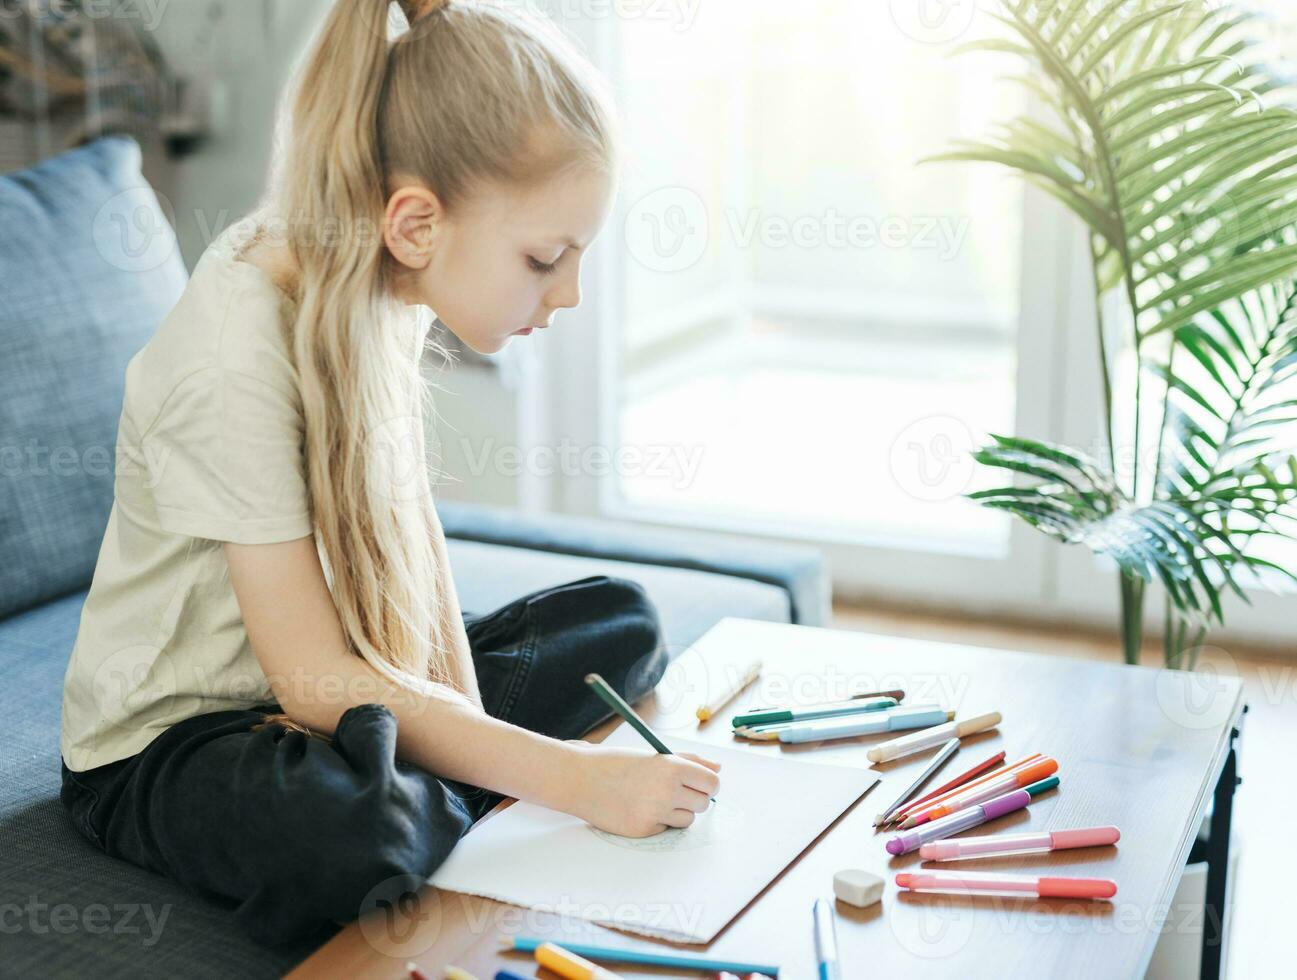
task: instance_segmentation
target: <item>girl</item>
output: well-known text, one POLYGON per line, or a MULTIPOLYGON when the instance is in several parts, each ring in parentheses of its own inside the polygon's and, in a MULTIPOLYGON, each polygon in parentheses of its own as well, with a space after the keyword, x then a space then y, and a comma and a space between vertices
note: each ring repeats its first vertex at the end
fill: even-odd
POLYGON ((598 77, 558 32, 504 5, 438 0, 402 4, 410 29, 389 43, 385 0, 338 0, 300 74, 267 203, 208 247, 180 301, 129 367, 118 442, 149 465, 118 469, 114 504, 64 685, 62 799, 79 831, 105 851, 236 903, 239 923, 267 944, 297 939, 419 887, 474 821, 508 794, 567 812, 609 832, 637 837, 689 824, 718 790, 717 764, 696 757, 600 747, 576 739, 609 714, 582 682, 595 669, 632 701, 653 689, 667 663, 656 612, 640 586, 602 576, 536 592, 481 618, 461 615, 424 460, 420 357, 433 309, 469 348, 489 353, 579 302, 579 261, 607 216, 616 162, 611 109, 598 77), (394 477, 402 451, 418 454, 407 480, 394 477))

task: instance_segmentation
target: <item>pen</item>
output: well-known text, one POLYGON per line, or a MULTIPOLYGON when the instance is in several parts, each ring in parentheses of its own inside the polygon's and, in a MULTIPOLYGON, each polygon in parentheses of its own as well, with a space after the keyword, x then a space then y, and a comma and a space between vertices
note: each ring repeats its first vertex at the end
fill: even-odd
POLYGON ((895 708, 899 702, 887 696, 878 698, 856 699, 844 702, 800 708, 772 709, 732 716, 731 725, 736 728, 829 717, 895 708))
POLYGON ((960 738, 996 727, 1001 720, 1000 712, 992 712, 968 720, 941 725, 930 730, 890 740, 870 749, 866 756, 873 763, 887 762, 931 747, 952 736, 960 738))
POLYGON ((814 901, 813 910, 814 931, 819 980, 839 980, 840 974, 832 909, 824 899, 819 898, 814 901))
POLYGON ((1115 825, 1091 828, 1010 835, 999 835, 935 841, 921 845, 919 854, 923 860, 942 861, 973 858, 985 855, 1004 855, 1045 852, 1055 850, 1112 845, 1120 839, 1120 832, 1115 825))
POLYGON ((880 826, 910 798, 960 747, 960 739, 952 738, 943 745, 924 769, 909 785, 893 803, 878 815, 874 823, 875 827, 880 826))
POLYGON ((921 845, 959 833, 1027 806, 1034 797, 1059 785, 1058 775, 1054 776, 983 803, 971 806, 941 819, 891 837, 885 845, 888 853, 897 856, 918 849, 921 845))
POLYGON ((777 739, 786 744, 849 737, 937 725, 953 715, 936 706, 916 706, 866 714, 862 716, 850 716, 790 724, 773 731, 760 732, 750 736, 761 740, 777 739))
MULTIPOLYGON (((659 754, 673 754, 669 748, 657 737, 634 711, 598 673, 586 674, 585 681, 603 701, 607 704, 640 734, 659 754)), ((715 802, 715 797, 709 797, 711 802, 715 802)))
POLYGON ((907 817, 900 825, 902 830, 938 819, 971 805, 984 802, 1011 791, 1042 780, 1054 774, 1059 769, 1056 760, 1045 757, 1015 772, 1004 774, 980 786, 954 796, 945 801, 907 817))
POLYGON ((1110 899, 1117 893, 1117 885, 1113 880, 1057 877, 1011 874, 969 873, 938 870, 897 874, 895 880, 899 887, 918 892, 958 894, 1017 895, 1023 896, 1093 899, 1110 899))

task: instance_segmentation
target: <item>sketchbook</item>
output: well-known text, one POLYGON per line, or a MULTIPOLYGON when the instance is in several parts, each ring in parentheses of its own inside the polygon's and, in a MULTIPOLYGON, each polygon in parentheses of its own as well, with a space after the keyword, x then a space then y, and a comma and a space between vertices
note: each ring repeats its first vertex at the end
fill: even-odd
MULTIPOLYGON (((714 803, 687 828, 673 828, 643 839, 608 834, 573 816, 521 800, 475 825, 428 881, 438 888, 482 896, 565 917, 585 919, 629 931, 676 941, 707 943, 830 824, 879 780, 868 769, 817 763, 663 736, 672 752, 692 752, 721 763, 721 786, 714 803)), ((646 747, 640 735, 623 722, 605 741, 607 745, 646 747)))

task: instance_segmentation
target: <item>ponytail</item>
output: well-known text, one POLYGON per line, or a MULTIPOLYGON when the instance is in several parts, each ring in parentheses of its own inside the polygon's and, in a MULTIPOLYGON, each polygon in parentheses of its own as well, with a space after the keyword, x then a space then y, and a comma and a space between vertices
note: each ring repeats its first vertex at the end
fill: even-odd
POLYGON ((468 645, 446 558, 444 533, 434 507, 424 446, 429 389, 419 372, 430 320, 426 308, 405 306, 391 295, 396 265, 381 240, 388 180, 396 172, 414 174, 437 194, 448 211, 486 180, 533 180, 575 161, 613 166, 612 103, 597 74, 548 22, 530 19, 508 4, 431 0, 402 2, 411 27, 393 41, 387 36, 390 5, 382 0, 335 0, 300 72, 277 152, 270 196, 261 212, 285 230, 297 277, 288 289, 296 303, 288 337, 299 379, 305 420, 307 472, 318 544, 340 619, 353 649, 382 673, 408 686, 428 680, 450 685, 452 648, 468 645), (548 154, 529 153, 542 129, 548 154))

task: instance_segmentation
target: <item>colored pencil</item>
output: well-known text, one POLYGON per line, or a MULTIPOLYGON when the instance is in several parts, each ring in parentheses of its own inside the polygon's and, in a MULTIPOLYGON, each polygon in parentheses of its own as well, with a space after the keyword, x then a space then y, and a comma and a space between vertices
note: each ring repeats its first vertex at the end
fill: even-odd
POLYGON ((570 949, 551 942, 545 942, 537 946, 533 954, 537 963, 543 967, 556 973, 568 980, 621 980, 618 975, 574 953, 570 949))
POLYGON ((907 829, 948 815, 962 809, 1047 778, 1059 770, 1057 761, 1051 758, 1041 758, 1017 771, 1004 773, 982 785, 957 794, 940 803, 935 803, 907 817, 900 825, 901 829, 907 829))
POLYGON ((877 816, 874 823, 875 827, 882 825, 892 813, 899 809, 942 765, 958 751, 961 741, 957 738, 952 738, 943 745, 924 769, 909 785, 893 803, 877 816))
MULTIPOLYGON (((741 974, 756 973, 778 976, 779 966, 725 960, 703 956, 667 954, 585 944, 563 943, 564 949, 593 960, 663 966, 688 970, 697 970, 714 972, 725 971, 741 974)), ((547 941, 538 937, 501 937, 501 943, 504 948, 527 952, 532 952, 547 941)))
POLYGON ((1040 753, 1034 753, 1014 763, 992 771, 965 783, 961 786, 934 797, 930 796, 908 805, 892 817, 894 822, 902 820, 928 804, 944 802, 958 793, 981 785, 1006 773, 1018 770, 1042 757, 1040 753))
MULTIPOLYGON (((674 754, 651 730, 634 711, 598 673, 586 674, 585 681, 595 692, 598 696, 648 741, 651 746, 661 754, 674 754)), ((712 803, 716 802, 714 797, 709 797, 712 803)))
POLYGON ((758 660, 751 664, 747 671, 709 703, 697 709, 696 715, 700 722, 707 722, 744 689, 760 676, 763 664, 758 660))
POLYGON ((951 790, 956 789, 973 780, 1002 763, 1006 757, 1006 752, 1002 750, 979 763, 975 766, 925 795, 907 804, 907 808, 917 806, 929 801, 951 790))

